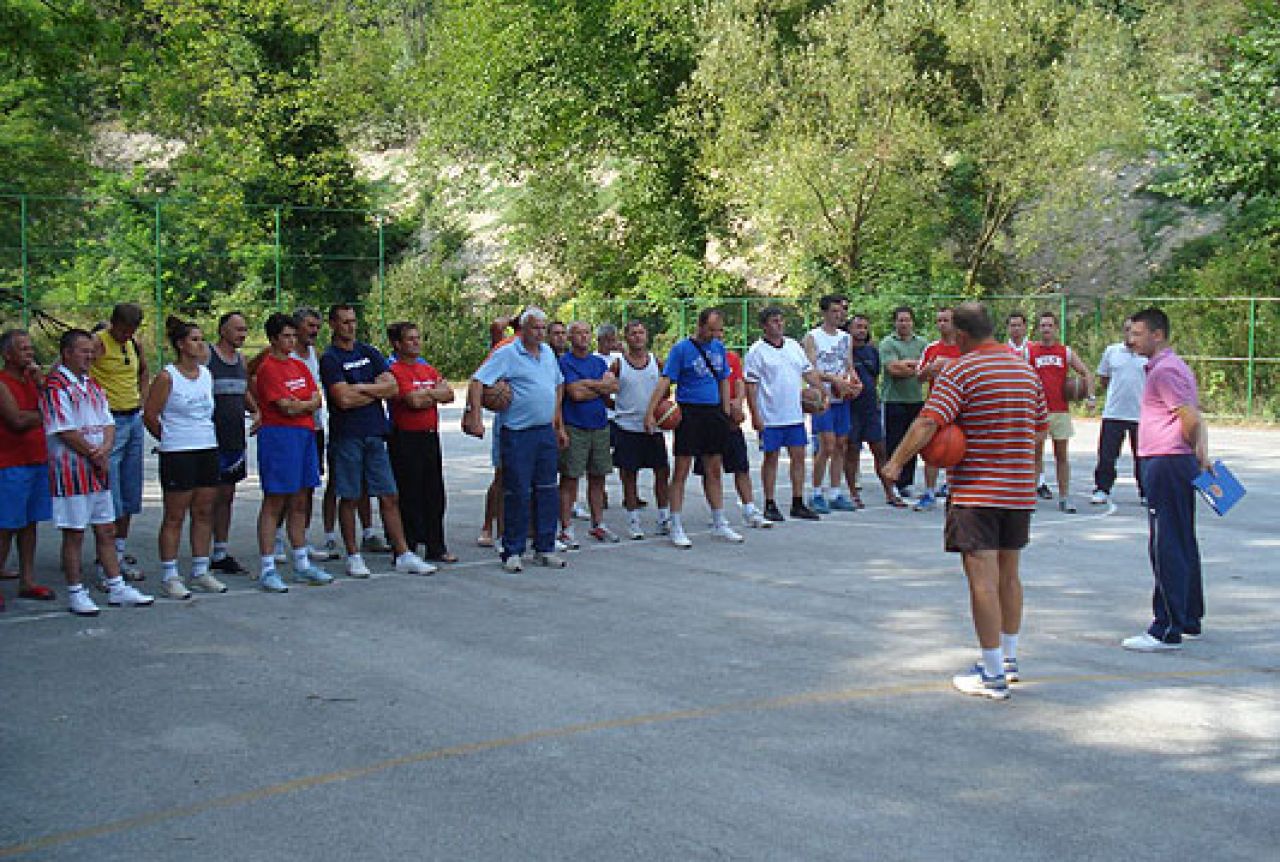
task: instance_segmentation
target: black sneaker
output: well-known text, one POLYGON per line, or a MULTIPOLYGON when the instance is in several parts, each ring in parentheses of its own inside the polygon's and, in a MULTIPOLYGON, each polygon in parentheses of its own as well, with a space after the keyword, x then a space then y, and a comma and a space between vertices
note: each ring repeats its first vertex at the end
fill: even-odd
POLYGON ((815 521, 820 520, 820 516, 802 502, 793 502, 790 509, 790 517, 798 519, 811 520, 815 521))
POLYGON ((1040 484, 1036 490, 1038 497, 1043 500, 1053 500, 1053 494, 1047 484, 1040 484))
POLYGON ((772 500, 768 500, 765 504, 763 515, 766 520, 773 522, 784 522, 785 518, 777 507, 776 502, 772 500))
POLYGON ((228 555, 219 560, 213 561, 209 564, 211 570, 233 575, 240 575, 248 573, 248 569, 245 567, 231 555, 228 555))

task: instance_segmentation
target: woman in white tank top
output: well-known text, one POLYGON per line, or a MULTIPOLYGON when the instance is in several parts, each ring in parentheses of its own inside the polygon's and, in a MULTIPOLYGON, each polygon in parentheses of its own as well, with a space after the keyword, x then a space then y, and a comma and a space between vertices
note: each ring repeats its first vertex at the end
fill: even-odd
POLYGON ((143 410, 143 422, 149 432, 159 441, 160 481, 163 493, 163 518, 158 540, 162 572, 162 593, 169 598, 183 600, 192 596, 178 571, 177 560, 183 524, 190 517, 190 543, 193 556, 191 584, 204 592, 226 592, 226 586, 208 572, 212 534, 212 509, 219 477, 217 438, 213 420, 214 404, 212 376, 206 366, 209 351, 198 326, 171 316, 166 322, 168 340, 177 356, 153 378, 143 410))

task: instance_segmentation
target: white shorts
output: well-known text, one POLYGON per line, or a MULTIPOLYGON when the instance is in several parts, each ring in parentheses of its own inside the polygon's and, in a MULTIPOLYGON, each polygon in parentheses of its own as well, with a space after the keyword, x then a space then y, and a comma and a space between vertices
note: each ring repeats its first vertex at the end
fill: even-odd
POLYGON ((84 530, 87 526, 112 523, 116 520, 115 510, 110 491, 105 490, 88 494, 62 497, 56 495, 52 499, 52 513, 55 526, 59 529, 84 530))

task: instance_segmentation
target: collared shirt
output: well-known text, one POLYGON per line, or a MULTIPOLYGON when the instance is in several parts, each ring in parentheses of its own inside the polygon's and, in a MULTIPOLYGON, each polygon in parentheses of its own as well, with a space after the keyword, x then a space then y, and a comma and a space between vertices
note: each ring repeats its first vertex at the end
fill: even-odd
POLYGON ((1098 365, 1097 374, 1108 378, 1106 397, 1102 418, 1137 422, 1140 418, 1142 395, 1146 380, 1147 358, 1135 353, 1123 343, 1116 343, 1107 347, 1098 365))
POLYGON ((540 351, 536 356, 528 350, 522 340, 517 339, 493 352, 472 377, 487 386, 505 378, 512 390, 512 403, 502 415, 502 426, 515 431, 553 424, 555 418, 556 388, 564 382, 562 371, 553 350, 545 343, 539 345, 540 351))
POLYGON ((64 365, 59 365, 47 378, 41 407, 48 448, 50 489, 54 497, 78 496, 108 490, 108 476, 106 470, 99 470, 90 459, 72 449, 60 436, 63 432, 78 431, 89 446, 98 447, 104 442, 107 428, 115 424, 104 391, 90 375, 79 377, 64 365))
POLYGON ((1142 397, 1138 434, 1138 456, 1143 457, 1170 455, 1194 454, 1194 447, 1184 439, 1178 409, 1185 406, 1198 407, 1198 390, 1194 374, 1180 357, 1170 348, 1166 348, 1148 360, 1147 377, 1142 397))
MULTIPOLYGON (((896 378, 886 371, 881 383, 881 401, 887 403, 919 404, 924 401, 923 384, 914 375, 904 378, 896 378)), ((890 363, 903 360, 920 360, 926 346, 925 338, 914 334, 908 339, 900 339, 895 332, 882 339, 879 349, 882 365, 887 369, 890 363)))
POLYGON ((139 369, 141 360, 134 339, 121 343, 112 336, 108 328, 95 334, 103 348, 101 354, 95 358, 90 368, 90 374, 105 392, 112 411, 122 411, 137 410, 141 405, 141 395, 139 387, 139 369))

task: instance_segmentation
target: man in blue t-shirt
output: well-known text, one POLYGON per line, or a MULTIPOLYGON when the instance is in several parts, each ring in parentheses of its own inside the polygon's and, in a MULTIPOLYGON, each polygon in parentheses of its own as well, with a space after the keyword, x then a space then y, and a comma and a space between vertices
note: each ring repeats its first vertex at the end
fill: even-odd
POLYGON ((571 523, 573 506, 577 499, 579 480, 584 473, 588 476, 587 494, 591 523, 589 535, 600 542, 617 542, 620 538, 603 523, 605 479, 613 469, 606 399, 618 391, 618 382, 601 356, 591 352, 591 329, 585 322, 575 321, 568 325, 569 350, 560 356, 559 363, 564 380, 561 413, 570 444, 560 452, 560 541, 570 548, 577 546, 571 523))
POLYGON ((320 373, 329 409, 329 440, 334 484, 339 502, 339 522, 347 553, 346 572, 349 577, 366 578, 372 574, 359 551, 355 536, 355 510, 362 493, 378 497, 384 527, 393 547, 396 572, 429 575, 436 569, 407 547, 398 502, 398 491, 391 469, 385 440, 390 428, 382 399, 394 397, 400 389, 385 357, 375 347, 355 340, 358 321, 353 305, 337 303, 328 312, 333 341, 320 360, 320 373))
POLYGON ((731 426, 729 419, 731 409, 728 381, 728 364, 723 342, 723 315, 718 309, 711 308, 700 311, 694 336, 679 341, 672 348, 649 403, 645 423, 647 432, 657 428, 656 411, 660 402, 669 396, 671 384, 676 385, 676 401, 680 406, 682 418, 675 432, 675 464, 669 488, 672 544, 680 549, 693 547, 682 525, 684 487, 696 456, 702 456, 704 492, 713 516, 712 534, 735 543, 744 539, 729 526, 723 510, 722 460, 731 426))
POLYGON ((865 442, 872 453, 876 475, 880 480, 884 490, 887 505, 903 508, 907 505, 899 496, 894 485, 881 476, 880 470, 888 456, 885 444, 885 436, 877 395, 881 366, 881 359, 877 346, 870 340, 869 317, 860 313, 852 316, 846 325, 852 340, 853 366, 862 384, 862 393, 849 401, 850 427, 844 463, 847 482, 856 508, 865 508, 858 486, 861 446, 865 442))

